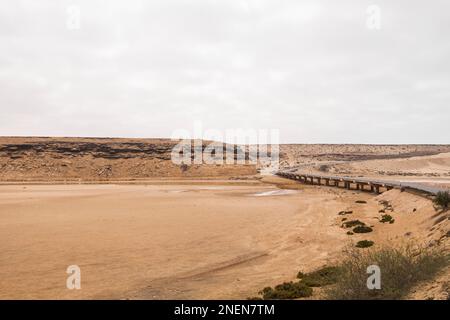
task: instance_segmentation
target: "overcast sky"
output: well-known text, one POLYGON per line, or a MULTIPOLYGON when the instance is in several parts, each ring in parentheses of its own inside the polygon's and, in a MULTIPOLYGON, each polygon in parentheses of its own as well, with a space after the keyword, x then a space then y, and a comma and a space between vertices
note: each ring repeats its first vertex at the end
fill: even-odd
POLYGON ((184 1, 98 0, 42 0, 14 1, 0 0, 0 135, 143 137, 169 137, 176 129, 192 130, 195 121, 202 121, 204 129, 256 128, 279 129, 281 142, 316 143, 450 143, 450 0, 323 1, 276 0, 188 0, 184 1), (366 21, 374 11, 367 12, 369 5, 377 5, 380 10, 380 29, 366 21), (77 7, 80 11, 79 26, 76 17, 77 7))

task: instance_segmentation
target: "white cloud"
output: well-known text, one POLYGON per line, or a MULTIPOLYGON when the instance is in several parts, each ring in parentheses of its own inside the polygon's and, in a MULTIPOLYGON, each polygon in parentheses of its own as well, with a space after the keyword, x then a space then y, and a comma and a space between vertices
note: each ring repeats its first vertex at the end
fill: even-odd
POLYGON ((381 31, 371 31, 366 28, 366 9, 373 1, 295 1, 229 1, 225 0, 171 1, 32 0, 11 2, 0 0, 0 112, 0 135, 124 136, 133 137, 169 137, 175 129, 192 127, 194 121, 202 121, 206 129, 247 128, 279 129, 283 142, 428 143, 448 143, 450 114, 449 101, 450 83, 449 2, 443 0, 426 3, 419 1, 375 1, 381 10, 382 20, 381 31), (71 5, 78 5, 81 13, 81 29, 72 31, 66 27, 67 9, 71 5))

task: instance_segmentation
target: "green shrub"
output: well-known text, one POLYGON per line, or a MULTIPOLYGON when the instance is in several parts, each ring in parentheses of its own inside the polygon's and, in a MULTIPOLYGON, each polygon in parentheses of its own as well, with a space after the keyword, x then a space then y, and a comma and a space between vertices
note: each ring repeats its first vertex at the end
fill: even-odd
POLYGON ((313 289, 300 282, 285 282, 285 283, 278 285, 273 288, 269 287, 264 288, 260 293, 263 297, 263 299, 292 299, 308 297, 312 295, 313 289))
POLYGON ((355 300, 362 299, 386 299, 390 300, 403 298, 410 291, 412 287, 422 281, 430 279, 439 271, 450 263, 449 256, 441 249, 435 249, 419 247, 414 247, 410 245, 397 248, 387 247, 376 250, 372 249, 367 250, 351 249, 347 253, 346 257, 340 265, 340 275, 336 284, 327 288, 325 292, 327 298, 340 300, 347 299, 355 300), (377 289, 371 290, 367 288, 367 267, 371 265, 375 265, 379 266, 381 273, 381 289, 377 289))
POLYGON ((435 204, 443 208, 443 209, 447 209, 449 207, 450 201, 450 195, 449 191, 441 191, 439 192, 438 192, 433 201, 435 204))
POLYGON ((355 234, 351 231, 348 231, 347 234, 348 235, 352 235, 355 234))
POLYGON ((320 287, 332 284, 336 282, 339 275, 339 271, 340 271, 338 267, 329 266, 328 268, 327 266, 310 273, 304 274, 301 279, 301 283, 302 283, 310 287, 320 287))
POLYGON ((361 240, 363 241, 358 241, 356 245, 357 248, 367 248, 373 246, 374 242, 369 240, 361 240))
POLYGON ((364 223, 359 220, 349 220, 351 221, 347 221, 342 224, 343 227, 348 228, 358 226, 363 226, 366 224, 364 223))
POLYGON ((373 231, 374 230, 370 227, 363 225, 362 226, 358 226, 353 229, 353 232, 356 233, 368 233, 373 231))
POLYGON ((388 214, 384 214, 384 216, 383 214, 380 220, 381 223, 393 223, 394 220, 392 216, 388 214))
POLYGON ((355 201, 355 203, 361 204, 365 204, 368 202, 363 200, 362 200, 359 200, 355 201))

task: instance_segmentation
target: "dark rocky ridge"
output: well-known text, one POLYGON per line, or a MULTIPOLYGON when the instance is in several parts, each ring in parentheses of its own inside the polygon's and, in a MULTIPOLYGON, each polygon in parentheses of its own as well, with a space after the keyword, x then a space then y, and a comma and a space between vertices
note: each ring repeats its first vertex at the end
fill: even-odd
POLYGON ((15 158, 22 157, 33 153, 37 155, 42 154, 52 154, 64 156, 83 156, 90 155, 95 158, 116 159, 123 159, 141 157, 145 157, 156 158, 164 160, 170 160, 170 153, 175 143, 159 144, 135 143, 83 143, 55 141, 56 142, 43 143, 39 142, 19 144, 10 144, 0 145, 0 156, 15 158))
MULTIPOLYGON (((214 164, 208 165, 189 163, 181 166, 172 161, 172 150, 180 141, 167 139, 115 139, 81 138, 5 137, 0 139, 0 181, 54 181, 117 180, 140 179, 159 177, 202 177, 251 175, 256 174, 256 167, 252 165, 244 165, 230 164, 219 165, 214 164)), ((191 144, 191 158, 194 159, 194 145, 191 144)), ((200 149, 205 149, 209 142, 204 142, 200 149)))

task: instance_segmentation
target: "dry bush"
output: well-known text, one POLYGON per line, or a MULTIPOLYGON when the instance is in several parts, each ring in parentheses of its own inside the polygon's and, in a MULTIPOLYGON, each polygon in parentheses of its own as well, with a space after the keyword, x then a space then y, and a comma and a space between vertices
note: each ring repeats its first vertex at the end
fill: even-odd
POLYGON ((338 279, 340 272, 340 268, 335 266, 326 266, 322 268, 309 273, 305 274, 301 272, 298 273, 297 278, 301 279, 301 283, 302 283, 310 287, 320 287, 336 283, 338 279))
POLYGON ((369 240, 361 240, 360 242, 359 240, 355 246, 358 248, 367 248, 373 246, 374 242, 369 240))
POLYGON ((260 293, 265 300, 280 299, 294 299, 307 297, 311 296, 313 292, 312 288, 311 288, 304 284, 300 282, 286 282, 281 284, 274 287, 275 288, 268 287, 264 288, 260 293))
POLYGON ((433 201, 436 205, 442 207, 443 209, 447 209, 449 207, 450 203, 450 195, 449 191, 439 191, 433 201))
POLYGON ((364 225, 362 226, 358 226, 353 229, 353 232, 356 233, 368 233, 373 231, 374 230, 370 227, 364 225))
POLYGON ((431 278, 440 270, 444 267, 449 264, 449 256, 442 249, 436 248, 425 248, 411 245, 407 245, 399 248, 386 247, 379 249, 370 249, 366 250, 350 249, 349 250, 345 259, 339 267, 341 271, 337 283, 326 290, 326 295, 328 299, 348 300, 385 299, 389 300, 403 298, 410 290, 415 285, 420 282, 431 278), (381 273, 381 289, 375 289, 371 290, 367 288, 367 280, 369 276, 366 268, 371 265, 376 265, 380 267, 381 273))
POLYGON ((390 224, 394 223, 395 219, 392 219, 394 218, 390 215, 388 214, 384 214, 380 217, 382 218, 379 220, 381 223, 390 223, 390 224))

